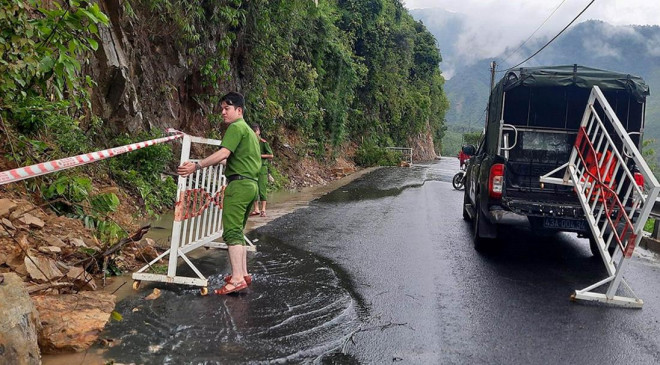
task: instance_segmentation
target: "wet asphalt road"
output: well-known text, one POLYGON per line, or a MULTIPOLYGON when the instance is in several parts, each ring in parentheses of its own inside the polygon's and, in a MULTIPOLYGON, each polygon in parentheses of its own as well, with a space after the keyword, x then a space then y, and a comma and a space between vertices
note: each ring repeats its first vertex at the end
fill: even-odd
MULTIPOLYGON (((311 203, 309 207, 284 216, 248 235, 258 241, 259 252, 248 257, 255 281, 246 295, 201 297, 196 290, 162 285, 163 295, 152 302, 142 299, 151 289, 143 289, 142 296, 128 298, 116 306, 125 319, 108 325, 103 336, 120 343, 107 352, 106 358, 126 363, 256 363, 265 362, 449 364, 660 364, 660 265, 654 260, 637 255, 626 269, 626 279, 645 302, 643 310, 622 309, 568 301, 571 293, 606 277, 601 260, 592 258, 586 241, 570 233, 538 238, 522 227, 502 230, 499 249, 484 255, 472 249, 470 225, 461 216, 462 192, 453 190, 450 181, 458 166, 456 159, 444 159, 433 164, 402 168, 382 168, 311 203)), ((202 272, 211 276, 212 286, 220 287, 222 274, 228 272, 225 252, 215 252, 196 261, 202 272)))

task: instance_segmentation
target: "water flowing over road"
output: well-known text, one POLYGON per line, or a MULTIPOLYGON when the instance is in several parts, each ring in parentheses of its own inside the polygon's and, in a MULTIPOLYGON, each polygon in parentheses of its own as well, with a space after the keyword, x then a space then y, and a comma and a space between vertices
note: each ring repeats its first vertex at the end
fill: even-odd
MULTIPOLYGON (((283 216, 247 235, 257 240, 258 252, 249 254, 249 266, 254 275, 253 285, 244 295, 200 297, 199 291, 178 286, 158 285, 163 295, 152 302, 143 299, 154 286, 148 286, 117 305, 124 320, 110 323, 102 337, 119 340, 104 356, 117 362, 218 364, 235 363, 325 363, 490 364, 494 363, 523 364, 573 363, 596 364, 650 364, 660 362, 660 289, 657 260, 648 252, 640 251, 627 267, 626 278, 646 304, 641 311, 568 301, 571 293, 606 277, 601 261, 591 256, 587 241, 566 233, 539 238, 526 227, 501 229, 497 249, 483 255, 472 248, 470 225, 461 218, 462 191, 453 190, 450 180, 458 165, 456 159, 444 159, 435 163, 407 168, 381 168, 312 202, 308 207, 283 216)), ((221 276, 229 271, 225 251, 213 251, 195 261, 202 272, 211 276, 212 288, 221 286, 221 276)))

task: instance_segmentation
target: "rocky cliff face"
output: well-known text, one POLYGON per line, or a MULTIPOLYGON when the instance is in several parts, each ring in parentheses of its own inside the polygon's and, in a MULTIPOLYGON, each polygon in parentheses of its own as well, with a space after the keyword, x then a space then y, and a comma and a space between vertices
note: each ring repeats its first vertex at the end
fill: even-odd
MULTIPOLYGON (((100 35, 99 47, 87 70, 98 83, 91 91, 94 114, 100 116, 113 134, 171 127, 196 135, 204 135, 213 127, 206 117, 215 108, 200 97, 205 91, 199 69, 201 65, 196 65, 194 56, 183 54, 176 48, 173 33, 177 31, 174 25, 165 29, 155 13, 133 5, 134 16, 127 14, 120 0, 101 0, 102 10, 110 17, 111 26, 99 29, 100 35)), ((414 159, 419 162, 436 158, 432 137, 428 132, 409 139, 409 145, 414 148, 414 159)), ((226 90, 241 90, 240 64, 242 47, 236 47, 232 59, 231 77, 220 88, 226 90)), ((220 35, 224 29, 207 29, 220 35)), ((216 46, 209 44, 209 50, 216 46)))
MULTIPOLYGON (((164 29, 154 14, 134 8, 135 16, 128 16, 119 0, 105 0, 100 2, 103 10, 110 17, 111 26, 99 29, 101 41, 90 66, 90 71, 99 84, 92 91, 94 113, 102 118, 113 132, 133 132, 157 127, 162 128, 171 127, 188 131, 195 130, 207 130, 209 126, 204 115, 209 110, 204 110, 205 106, 196 101, 196 97, 202 90, 199 73, 174 46, 175 42, 172 34, 176 28, 164 29)), ((226 85, 234 89, 237 85, 226 85)))
POLYGON ((430 161, 436 159, 438 156, 435 151, 435 148, 432 135, 429 131, 431 126, 427 126, 427 131, 423 133, 420 133, 414 137, 408 140, 409 145, 413 148, 413 161, 417 162, 430 161))

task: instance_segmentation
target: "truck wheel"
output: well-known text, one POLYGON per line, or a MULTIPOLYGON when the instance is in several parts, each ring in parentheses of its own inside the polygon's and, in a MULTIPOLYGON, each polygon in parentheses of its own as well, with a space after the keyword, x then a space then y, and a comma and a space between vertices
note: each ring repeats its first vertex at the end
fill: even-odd
POLYGON ((486 239, 481 236, 480 230, 480 226, 481 222, 484 218, 478 202, 478 196, 477 198, 477 202, 475 205, 475 211, 473 223, 474 223, 473 234, 473 242, 475 250, 479 251, 483 251, 486 247, 485 243, 486 239))
POLYGON ((468 203, 467 191, 466 190, 464 194, 463 205, 462 213, 463 215, 463 219, 467 221, 471 220, 470 216, 466 208, 466 206, 468 203))

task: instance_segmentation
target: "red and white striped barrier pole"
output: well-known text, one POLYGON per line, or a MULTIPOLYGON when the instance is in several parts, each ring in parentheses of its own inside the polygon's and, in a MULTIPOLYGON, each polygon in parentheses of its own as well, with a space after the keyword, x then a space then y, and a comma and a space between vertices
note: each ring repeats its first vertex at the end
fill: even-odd
POLYGON ((18 168, 6 171, 0 172, 0 185, 6 184, 71 168, 102 160, 111 157, 157 144, 168 142, 183 137, 184 133, 168 127, 167 133, 174 134, 170 136, 108 149, 66 158, 53 161, 36 164, 30 166, 18 168))

